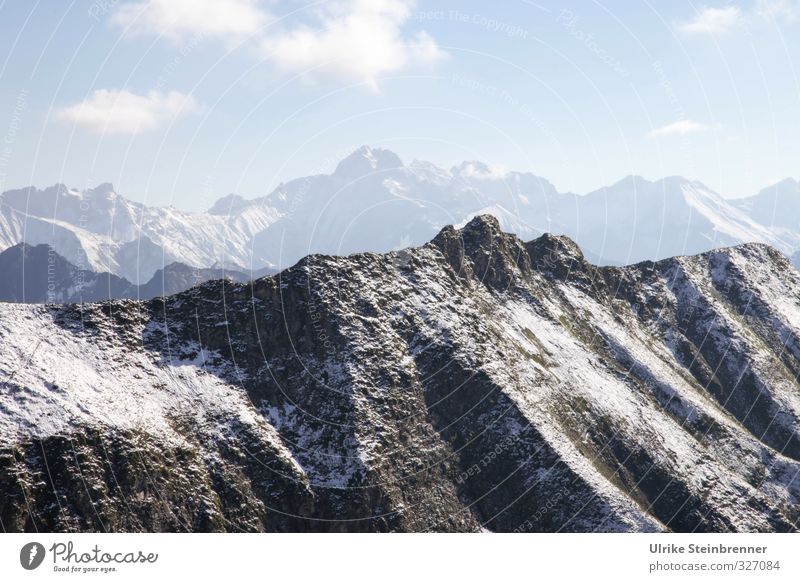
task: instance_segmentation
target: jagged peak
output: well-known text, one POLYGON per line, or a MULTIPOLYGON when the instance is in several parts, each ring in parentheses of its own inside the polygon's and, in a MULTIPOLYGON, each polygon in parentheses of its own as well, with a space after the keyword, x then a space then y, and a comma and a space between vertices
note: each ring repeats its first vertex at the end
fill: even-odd
POLYGON ((800 189, 800 182, 791 177, 788 177, 773 183, 767 186, 760 191, 759 194, 771 194, 776 193, 790 195, 796 194, 800 189))
POLYGON ((562 255, 570 255, 571 257, 583 259, 584 255, 578 244, 574 242, 571 238, 565 235, 557 235, 550 233, 545 233, 526 244, 542 253, 558 253, 562 255))
POLYGON ((0 255, 6 256, 21 255, 27 255, 39 249, 44 249, 46 252, 50 252, 51 247, 45 243, 42 243, 34 245, 26 242, 21 242, 7 248, 0 253, 0 255))
POLYGON ((633 174, 629 174, 608 186, 605 188, 614 188, 620 186, 631 186, 648 185, 654 183, 640 175, 633 174))
POLYGON ((86 193, 90 193, 100 195, 105 195, 115 193, 115 189, 113 184, 109 182, 105 182, 100 184, 93 188, 88 189, 86 193))
POLYGON ((3 192, 0 196, 4 196, 14 194, 22 194, 30 196, 33 195, 40 195, 48 193, 50 194, 63 195, 74 191, 62 183, 56 183, 52 185, 41 189, 34 185, 24 187, 15 189, 10 189, 3 192))
POLYGON ((721 199, 720 195, 701 182, 681 176, 668 176, 652 181, 637 175, 630 175, 610 185, 603 187, 588 194, 587 196, 610 196, 615 198, 620 197, 626 199, 642 197, 642 199, 653 197, 665 197, 671 200, 685 200, 689 197, 700 196, 718 201, 721 199))
POLYGON ((509 174, 503 167, 493 167, 483 162, 477 161, 465 161, 451 169, 451 173, 458 178, 467 179, 473 178, 480 179, 503 179, 509 174))
POLYGON ((468 173, 466 174, 479 173, 488 173, 490 169, 487 164, 479 161, 471 160, 473 161, 464 161, 451 169, 454 174, 461 174, 468 173))
POLYGON ((445 173, 448 171, 443 168, 429 161, 421 160, 414 158, 411 162, 407 164, 408 168, 416 169, 420 169, 438 172, 441 173, 445 173))
POLYGON ((604 188, 611 189, 622 186, 635 187, 672 186, 690 185, 707 188, 702 182, 693 179, 678 175, 665 176, 657 179, 651 180, 639 175, 629 175, 604 188))
POLYGON ((493 214, 481 214, 474 217, 461 229, 463 233, 477 233, 486 234, 491 233, 492 235, 502 232, 498 219, 493 214))
POLYGON ((758 242, 749 242, 730 246, 711 249, 699 253, 678 255, 656 260, 647 260, 615 268, 639 270, 644 267, 649 268, 653 266, 660 268, 673 265, 702 264, 713 262, 722 257, 729 258, 738 256, 753 264, 755 269, 774 268, 777 272, 792 263, 791 258, 769 244, 758 242), (764 265, 771 265, 769 268, 764 265))
POLYGON ((629 175, 605 188, 612 189, 619 187, 648 188, 655 186, 678 186, 686 184, 699 184, 685 177, 676 175, 668 176, 653 180, 648 179, 640 175, 629 175))
POLYGON ((767 187, 781 186, 782 185, 795 187, 800 186, 800 181, 792 177, 787 177, 774 183, 767 187))
POLYGON ((754 261, 754 265, 760 268, 764 268, 765 261, 783 266, 784 261, 790 261, 787 256, 769 244, 757 242, 750 242, 711 250, 694 256, 704 258, 723 255, 728 257, 736 255, 746 257, 750 260, 754 261))
POLYGON ((211 206, 207 212, 214 215, 225 215, 235 212, 243 207, 247 203, 246 199, 239 195, 234 193, 231 193, 219 199, 211 206))
POLYGON ((441 230, 431 244, 439 248, 455 273, 461 277, 472 278, 497 290, 506 290, 515 285, 515 281, 520 272, 525 273, 530 272, 530 262, 528 254, 522 242, 514 235, 503 232, 497 218, 489 214, 482 214, 476 216, 460 229, 449 226, 441 230))
POLYGON ((364 145, 339 162, 333 175, 352 177, 356 177, 371 173, 389 170, 403 167, 404 165, 401 159, 393 152, 386 149, 374 148, 364 145))
POLYGON ((515 236, 504 233, 497 218, 490 214, 481 214, 475 216, 459 229, 452 225, 448 225, 443 228, 431 242, 437 244, 448 242, 458 238, 463 246, 472 248, 484 246, 489 247, 496 244, 496 239, 503 236, 515 236))
POLYGON ((115 191, 113 184, 109 183, 103 183, 93 188, 89 188, 76 194, 83 200, 86 200, 95 203, 114 203, 122 198, 115 191))
POLYGON ((564 278, 587 272, 592 268, 579 246, 567 236, 546 233, 541 236, 525 244, 532 265, 536 270, 554 275, 560 278, 564 278))

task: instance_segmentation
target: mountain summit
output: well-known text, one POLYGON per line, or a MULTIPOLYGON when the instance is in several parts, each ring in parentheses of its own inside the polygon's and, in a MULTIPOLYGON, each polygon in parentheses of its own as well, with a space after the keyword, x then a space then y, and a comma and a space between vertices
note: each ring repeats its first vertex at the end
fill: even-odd
POLYGON ((175 261, 198 269, 223 264, 239 271, 286 268, 310 253, 345 255, 358 252, 387 252, 429 241, 446 224, 463 225, 479 214, 495 215, 504 229, 528 240, 547 232, 570 236, 593 262, 600 264, 627 264, 701 252, 746 242, 767 243, 788 255, 800 250, 800 207, 797 203, 798 185, 794 180, 783 181, 750 198, 730 201, 698 182, 675 176, 652 182, 634 175, 583 196, 559 192, 548 180, 530 173, 508 171, 476 161, 462 163, 448 170, 418 160, 406 165, 390 150, 363 146, 342 160, 333 173, 308 176, 289 181, 263 197, 249 200, 233 193, 220 199, 207 212, 183 212, 174 208, 153 207, 124 198, 108 183, 83 192, 59 185, 43 190, 29 188, 0 194, 0 252, 22 242, 32 245, 46 244, 80 269, 111 273, 137 284, 145 283, 160 268, 175 261))
POLYGON ((362 146, 339 163, 336 168, 334 174, 345 177, 356 178, 371 173, 384 171, 403 167, 403 163, 399 157, 389 150, 377 148, 372 148, 368 146, 362 146))
POLYGON ((0 516, 5 531, 794 531, 800 515, 800 400, 796 380, 800 367, 800 276, 776 250, 758 243, 619 268, 592 266, 569 238, 548 234, 526 243, 502 230, 496 217, 477 216, 460 229, 445 227, 428 243, 383 254, 312 255, 276 275, 241 284, 216 280, 164 299, 108 302, 60 307, 0 304, 0 370, 5 386, 0 395, 0 516))

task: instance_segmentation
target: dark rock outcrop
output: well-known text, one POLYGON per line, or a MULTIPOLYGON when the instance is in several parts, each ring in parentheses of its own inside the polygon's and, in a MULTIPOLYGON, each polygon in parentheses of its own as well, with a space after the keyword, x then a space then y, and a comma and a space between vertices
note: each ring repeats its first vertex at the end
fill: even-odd
POLYGON ((658 531, 795 531, 800 517, 800 391, 800 276, 778 252, 759 244, 620 268, 591 266, 568 238, 547 235, 525 244, 501 231, 495 219, 480 216, 460 230, 447 227, 427 246, 383 255, 310 256, 279 274, 245 283, 211 281, 167 298, 52 307, 0 305, 0 375, 0 522, 6 531, 658 531))

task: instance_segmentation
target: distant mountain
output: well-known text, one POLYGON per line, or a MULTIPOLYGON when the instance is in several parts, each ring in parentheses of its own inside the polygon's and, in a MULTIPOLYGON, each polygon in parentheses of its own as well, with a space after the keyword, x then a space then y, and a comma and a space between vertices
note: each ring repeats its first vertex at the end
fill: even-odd
POLYGON ((75 303, 114 299, 148 299, 177 293, 212 279, 227 279, 244 282, 251 278, 272 274, 269 269, 250 274, 218 268, 198 269, 175 262, 158 270, 148 282, 138 287, 125 279, 109 273, 98 273, 77 267, 46 245, 31 246, 23 243, 12 247, 0 253, 0 272, 3 276, 0 280, 0 301, 31 303, 75 303))
POLYGON ((211 208, 207 212, 212 215, 220 215, 224 216, 239 212, 248 205, 248 201, 242 197, 236 194, 230 194, 217 200, 211 208))
POLYGON ((570 236, 583 248, 590 249, 601 257, 602 262, 613 261, 626 264, 684 254, 695 254, 718 248, 749 242, 766 243, 787 253, 800 244, 800 229, 796 230, 794 236, 782 239, 777 233, 752 218, 741 208, 698 182, 679 177, 672 177, 652 182, 637 176, 631 176, 611 186, 574 198, 574 211, 571 219, 562 218, 562 223, 569 225, 562 233, 570 236))
POLYGON ((31 246, 23 243, 14 246, 0 253, 0 272, 4 273, 0 281, 0 301, 32 303, 53 303, 94 301, 111 298, 132 298, 136 296, 135 291, 136 287, 126 280, 110 273, 96 273, 92 271, 78 268, 55 252, 47 245, 31 246))
POLYGON ((219 200, 206 212, 183 212, 171 207, 156 208, 122 198, 109 183, 80 193, 60 184, 44 190, 29 188, 0 194, 0 250, 22 242, 51 245, 57 252, 82 269, 111 273, 143 285, 164 265, 176 261, 199 269, 222 265, 239 272, 290 266, 309 253, 345 255, 361 251, 386 252, 425 243, 447 224, 464 224, 479 214, 493 214, 507 230, 529 240, 546 232, 568 235, 579 244, 588 258, 598 264, 623 264, 701 252, 728 245, 750 242, 768 243, 788 255, 800 249, 800 185, 791 178, 742 200, 728 200, 698 182, 675 176, 652 182, 634 175, 583 196, 558 192, 551 183, 535 174, 499 171, 477 161, 465 162, 448 170, 417 160, 406 164, 391 151, 363 146, 341 161, 332 173, 302 177, 281 185, 268 195, 250 201, 232 193, 219 200))
POLYGON ((583 196, 558 192, 548 180, 529 173, 499 172, 479 162, 465 162, 447 171, 426 162, 415 161, 405 165, 393 152, 363 147, 341 162, 332 174, 314 176, 289 182, 259 202, 263 206, 293 205, 291 210, 253 238, 253 262, 289 266, 308 253, 348 254, 361 251, 386 252, 426 241, 446 224, 464 224, 476 215, 490 214, 496 217, 505 229, 527 239, 548 232, 567 235, 576 240, 589 258, 600 264, 627 264, 643 260, 655 260, 678 254, 691 254, 745 242, 762 242, 788 253, 800 247, 800 228, 793 233, 777 232, 751 218, 743 209, 696 181, 673 177, 651 182, 635 175, 583 196))
POLYGON ((424 246, 381 255, 309 256, 278 275, 243 284, 214 280, 165 299, 59 306, 0 304, 0 513, 4 531, 392 531, 679 532, 797 531, 800 515, 800 275, 777 250, 757 243, 619 268, 592 266, 569 238, 547 234, 526 243, 502 231, 496 218, 478 215, 459 230, 447 226, 424 246))
MULTIPOLYGON (((0 195, 0 250, 22 242, 34 245, 46 243, 76 266, 98 272, 108 271, 135 283, 145 283, 162 265, 178 262, 197 267, 208 267, 216 263, 235 264, 242 271, 248 271, 251 264, 248 245, 253 235, 265 228, 279 216, 279 210, 253 203, 233 214, 187 213, 170 207, 156 208, 130 201, 118 195, 110 184, 106 184, 80 193, 60 184, 44 190, 30 188, 8 191, 0 195)), ((269 265, 254 265, 259 268, 269 265)))
POLYGON ((764 189, 754 196, 732 201, 734 205, 754 220, 771 230, 780 238, 786 238, 786 245, 796 249, 797 236, 800 231, 800 182, 791 178, 787 178, 764 189))

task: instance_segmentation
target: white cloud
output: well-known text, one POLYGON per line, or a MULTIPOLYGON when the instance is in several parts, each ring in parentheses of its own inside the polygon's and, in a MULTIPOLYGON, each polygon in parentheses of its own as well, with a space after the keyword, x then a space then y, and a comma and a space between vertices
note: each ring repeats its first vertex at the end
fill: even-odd
POLYGON ((128 34, 162 36, 173 42, 180 42, 190 37, 215 38, 233 42, 258 34, 269 19, 267 13, 262 10, 254 0, 144 0, 120 5, 110 19, 112 23, 125 29, 128 34))
POLYGON ((261 7, 257 0, 138 0, 120 5, 111 17, 112 23, 125 29, 125 33, 131 35, 157 35, 176 43, 192 38, 222 40, 234 45, 251 38, 259 56, 271 62, 282 72, 301 73, 307 79, 331 78, 342 82, 364 82, 377 92, 377 79, 382 75, 394 73, 416 64, 428 64, 447 56, 431 36, 422 30, 411 35, 403 30, 417 0, 328 0, 297 14, 307 22, 284 25, 261 7))
POLYGON ((678 135, 706 131, 710 128, 707 125, 689 120, 683 120, 681 121, 675 122, 653 130, 649 132, 648 137, 653 138, 672 135, 678 135))
POLYGON ((800 15, 800 2, 797 0, 759 0, 756 5, 756 13, 763 18, 784 20, 789 21, 795 21, 800 15))
POLYGON ((396 72, 415 64, 428 64, 443 58, 445 54, 433 38, 423 31, 409 36, 403 34, 402 28, 409 18, 414 4, 413 0, 344 0, 325 3, 317 13, 315 26, 302 25, 265 37, 261 43, 261 54, 283 71, 303 74, 308 78, 328 77, 349 82, 364 82, 377 91, 377 77, 396 72))
POLYGON ((739 7, 733 6, 722 8, 715 8, 707 7, 698 12, 694 19, 680 26, 680 30, 685 33, 694 34, 708 34, 717 35, 727 33, 740 24, 742 20, 742 13, 739 7))
POLYGON ((95 91, 85 100, 77 104, 62 109, 56 114, 59 120, 72 123, 95 134, 137 134, 156 129, 165 123, 184 115, 198 112, 201 108, 192 96, 173 91, 166 93, 151 91, 144 95, 137 95, 128 91, 100 89, 95 91))

